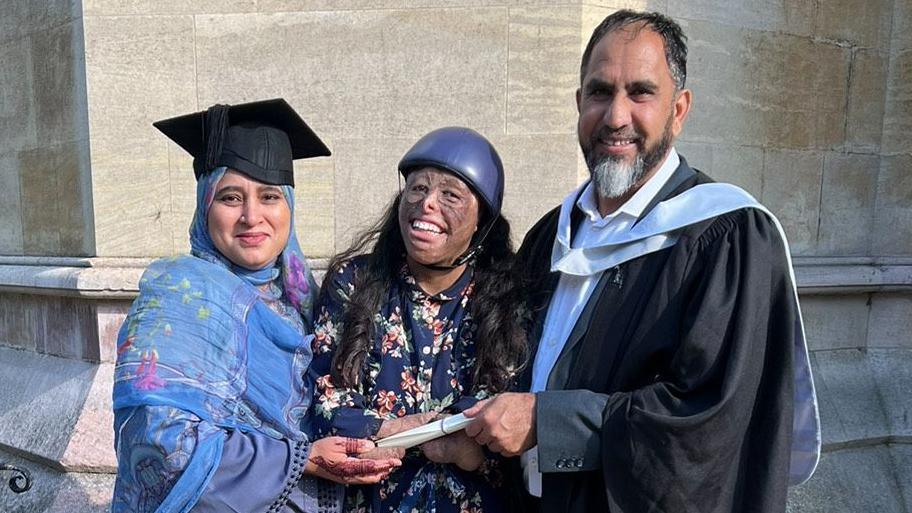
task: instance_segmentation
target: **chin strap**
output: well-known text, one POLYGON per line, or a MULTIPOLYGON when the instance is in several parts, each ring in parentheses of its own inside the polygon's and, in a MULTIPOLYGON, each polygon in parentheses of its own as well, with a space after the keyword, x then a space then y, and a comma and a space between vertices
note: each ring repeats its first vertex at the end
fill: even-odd
POLYGON ((446 265, 430 264, 420 264, 424 267, 436 271, 448 271, 459 267, 467 263, 471 263, 475 258, 483 249, 483 242, 490 232, 496 221, 496 217, 488 223, 484 229, 481 236, 476 243, 471 246, 459 257, 451 264, 446 265))
POLYGON ((434 271, 448 271, 459 267, 473 259, 478 252, 482 249, 482 245, 478 244, 468 250, 451 264, 447 265, 427 264, 420 264, 421 266, 434 271))

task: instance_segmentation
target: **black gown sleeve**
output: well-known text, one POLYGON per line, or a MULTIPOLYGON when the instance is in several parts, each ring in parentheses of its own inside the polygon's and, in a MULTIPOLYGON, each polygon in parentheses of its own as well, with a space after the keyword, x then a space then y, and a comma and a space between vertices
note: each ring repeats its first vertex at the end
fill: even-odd
MULTIPOLYGON (((613 513, 651 511, 697 512, 704 513, 785 511, 793 409, 793 341, 797 311, 782 243, 771 220, 757 210, 742 210, 716 218, 697 238, 679 242, 688 253, 678 290, 655 291, 678 303, 676 323, 658 319, 642 319, 641 323, 665 328, 651 330, 650 336, 676 340, 672 351, 655 356, 664 360, 655 375, 639 377, 648 384, 603 395, 581 390, 541 393, 554 396, 538 402, 538 440, 542 470, 547 471, 544 455, 560 449, 560 444, 580 445, 591 454, 594 441, 598 440, 602 478, 609 506, 613 513), (565 427, 544 431, 543 421, 565 427), (573 440, 555 438, 576 432, 573 440)), ((565 461, 561 472, 592 469, 588 463, 581 469, 565 461)), ((618 372, 630 372, 622 358, 618 372)))

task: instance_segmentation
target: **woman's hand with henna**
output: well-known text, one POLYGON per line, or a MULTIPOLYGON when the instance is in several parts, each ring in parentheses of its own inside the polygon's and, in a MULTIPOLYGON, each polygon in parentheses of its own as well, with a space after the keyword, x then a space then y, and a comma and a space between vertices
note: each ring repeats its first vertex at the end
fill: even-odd
MULTIPOLYGON (((404 417, 383 420, 376 436, 377 439, 382 439, 425 424, 433 420, 436 416, 438 412, 427 412, 402 416, 404 417)), ((375 448, 359 455, 360 458, 377 459, 387 459, 391 458, 400 459, 404 457, 406 450, 402 448, 394 447, 387 448, 375 448)))
POLYGON ((382 447, 375 447, 375 448, 360 454, 357 457, 361 459, 381 460, 392 459, 397 459, 401 460, 405 455, 406 451, 404 448, 394 447, 380 448, 382 447))
POLYGON ((430 422, 436 418, 439 413, 435 411, 407 415, 398 418, 383 420, 376 436, 379 439, 385 438, 407 430, 421 426, 430 422))
POLYGON ((445 463, 454 464, 465 471, 476 471, 484 461, 485 457, 481 447, 472 439, 465 434, 464 429, 455 433, 424 443, 418 447, 428 460, 438 463, 445 463))
POLYGON ((388 477, 389 473, 402 464, 398 458, 365 459, 365 454, 376 448, 375 444, 369 440, 334 436, 321 439, 314 442, 312 446, 306 469, 306 473, 339 483, 348 485, 357 484, 374 484, 388 477))

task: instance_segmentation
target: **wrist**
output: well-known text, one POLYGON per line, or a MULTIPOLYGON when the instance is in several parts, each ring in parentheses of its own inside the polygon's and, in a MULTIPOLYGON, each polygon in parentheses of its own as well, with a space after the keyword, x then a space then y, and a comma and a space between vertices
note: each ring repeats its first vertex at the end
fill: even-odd
POLYGON ((319 467, 314 464, 312 460, 309 457, 305 465, 304 472, 306 474, 315 476, 319 476, 319 467))
POLYGON ((312 443, 305 465, 305 473, 318 476, 322 475, 320 466, 315 463, 315 459, 324 457, 324 449, 325 445, 329 439, 327 438, 323 438, 312 443))

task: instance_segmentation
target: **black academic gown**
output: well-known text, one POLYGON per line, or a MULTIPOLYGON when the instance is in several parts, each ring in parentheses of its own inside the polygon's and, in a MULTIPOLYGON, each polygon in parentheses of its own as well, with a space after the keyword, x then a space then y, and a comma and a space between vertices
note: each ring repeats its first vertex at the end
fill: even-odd
MULTIPOLYGON (((675 246, 634 259, 605 271, 550 374, 547 390, 537 394, 536 428, 543 492, 541 502, 529 502, 544 512, 680 513, 777 512, 785 511, 793 415, 793 349, 797 310, 782 242, 771 219, 755 209, 742 209, 684 228, 675 246)), ((536 346, 558 275, 548 270, 560 209, 548 213, 527 235, 518 256, 530 286, 530 298, 537 320, 530 336, 536 346)), ((688 167, 684 160, 650 207, 710 178, 688 167)), ((527 390, 531 380, 531 364, 519 384, 527 390)), ((575 225, 583 213, 574 212, 575 225)))

